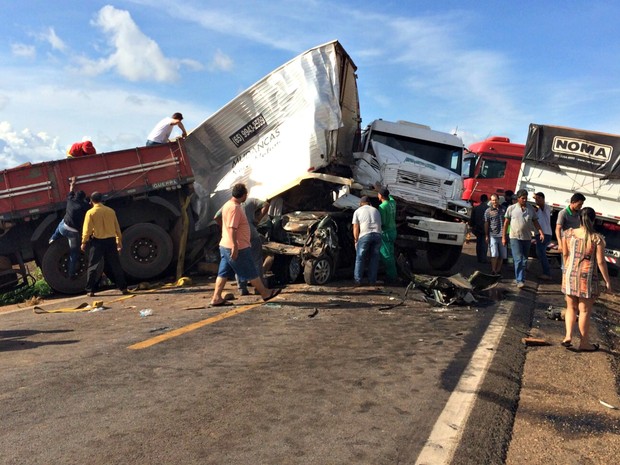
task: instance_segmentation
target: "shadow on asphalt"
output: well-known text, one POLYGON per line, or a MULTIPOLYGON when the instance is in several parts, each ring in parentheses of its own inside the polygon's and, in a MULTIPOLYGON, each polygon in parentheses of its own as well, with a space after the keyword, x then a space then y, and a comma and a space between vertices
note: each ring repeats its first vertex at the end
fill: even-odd
POLYGON ((62 329, 60 330, 51 330, 47 331, 33 330, 0 330, 0 351, 25 350, 37 348, 42 346, 53 345, 65 345, 77 343, 80 340, 70 340, 39 342, 31 341, 26 338, 41 334, 58 334, 72 332, 75 330, 69 329, 62 329))

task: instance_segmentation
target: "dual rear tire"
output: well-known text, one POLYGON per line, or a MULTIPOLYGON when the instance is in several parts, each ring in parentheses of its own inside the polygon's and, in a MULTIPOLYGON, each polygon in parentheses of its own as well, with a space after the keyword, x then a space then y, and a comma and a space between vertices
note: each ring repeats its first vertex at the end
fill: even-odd
MULTIPOLYGON (((167 232, 159 226, 151 223, 138 223, 127 228, 123 233, 123 245, 120 256, 121 265, 129 281, 149 280, 157 277, 166 271, 171 263, 174 254, 172 240, 167 232)), ((69 278, 68 271, 69 249, 67 240, 63 238, 55 241, 49 246, 43 257, 41 267, 43 275, 51 288, 58 292, 66 294, 76 294, 83 293, 86 285, 87 258, 85 254, 81 253, 77 272, 74 278, 69 278)))

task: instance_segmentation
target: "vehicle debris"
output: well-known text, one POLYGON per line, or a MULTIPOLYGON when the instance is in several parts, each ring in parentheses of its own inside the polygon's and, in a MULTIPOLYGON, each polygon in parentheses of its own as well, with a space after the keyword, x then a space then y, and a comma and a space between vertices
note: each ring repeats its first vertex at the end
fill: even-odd
POLYGON ((618 410, 619 408, 615 406, 603 401, 604 400, 599 400, 600 404, 607 408, 614 410, 618 410))
POLYGON ((500 281, 500 276, 494 276, 475 271, 468 279, 464 278, 460 273, 447 277, 433 277, 411 274, 411 288, 418 288, 425 294, 427 302, 444 306, 448 306, 453 304, 460 305, 468 305, 479 302, 475 295, 494 286, 500 281))
POLYGON ((553 305, 549 305, 545 313, 548 319, 559 321, 564 321, 565 313, 565 308, 555 307, 553 305))

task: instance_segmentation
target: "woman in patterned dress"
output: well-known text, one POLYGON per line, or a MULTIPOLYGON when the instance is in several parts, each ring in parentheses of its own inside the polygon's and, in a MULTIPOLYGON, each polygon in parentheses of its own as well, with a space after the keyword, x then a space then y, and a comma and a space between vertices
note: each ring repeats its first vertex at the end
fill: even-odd
POLYGON ((589 336, 590 318, 594 302, 600 292, 598 269, 604 280, 603 291, 611 291, 610 280, 604 256, 605 241, 603 237, 594 231, 595 212, 591 207, 581 208, 580 217, 580 228, 567 230, 562 240, 562 250, 564 265, 564 270, 562 282, 562 291, 566 296, 567 308, 565 318, 566 333, 562 345, 570 348, 573 330, 577 319, 577 310, 579 314, 579 330, 581 337, 578 351, 595 351, 599 349, 599 345, 589 343, 589 336))

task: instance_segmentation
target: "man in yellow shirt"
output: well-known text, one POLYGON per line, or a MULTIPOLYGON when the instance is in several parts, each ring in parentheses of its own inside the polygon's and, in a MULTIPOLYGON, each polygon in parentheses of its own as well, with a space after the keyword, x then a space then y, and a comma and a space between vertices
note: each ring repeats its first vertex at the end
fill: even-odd
POLYGON ((114 210, 102 204, 102 194, 98 192, 93 192, 90 199, 93 206, 87 211, 84 221, 82 232, 82 242, 81 249, 84 253, 90 244, 88 259, 87 280, 86 290, 91 297, 96 294, 99 277, 97 270, 102 260, 108 265, 115 283, 123 294, 128 294, 126 282, 119 258, 119 253, 122 247, 120 227, 114 210))

